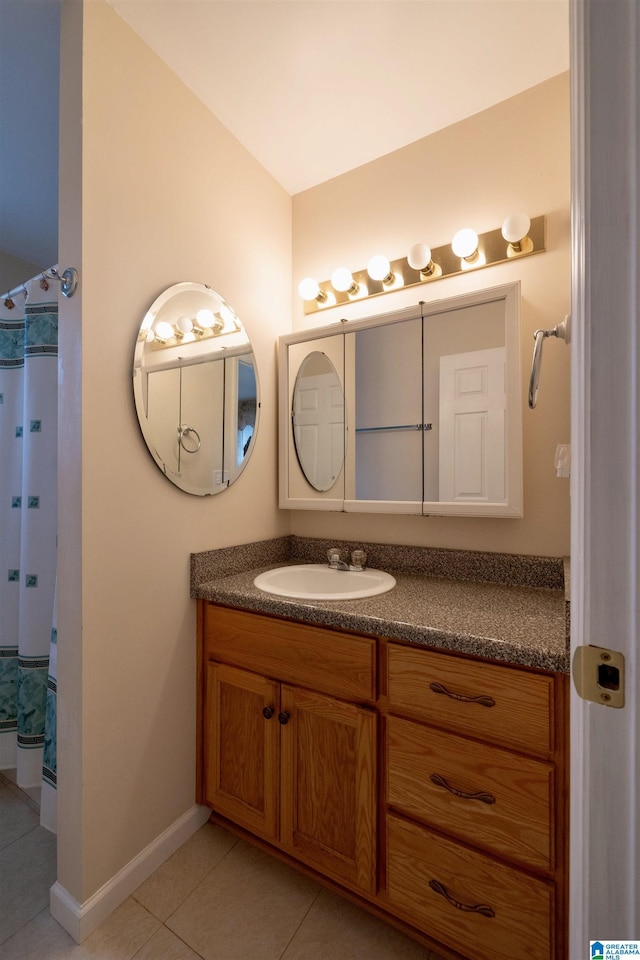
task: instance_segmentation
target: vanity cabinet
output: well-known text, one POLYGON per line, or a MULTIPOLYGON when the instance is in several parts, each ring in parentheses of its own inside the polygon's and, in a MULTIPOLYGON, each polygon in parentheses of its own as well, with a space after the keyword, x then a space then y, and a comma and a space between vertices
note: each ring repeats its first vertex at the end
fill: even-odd
POLYGON ((375 890, 376 851, 376 802, 377 714, 373 707, 344 697, 375 701, 375 639, 333 632, 207 605, 204 618, 206 651, 204 800, 218 813, 342 884, 370 894, 375 890))
POLYGON ((566 956, 567 791, 566 756, 567 677, 224 607, 200 601, 203 724, 201 798, 218 817, 260 839, 277 854, 312 869, 315 874, 442 954, 457 960, 524 960, 532 955, 558 960, 566 956))

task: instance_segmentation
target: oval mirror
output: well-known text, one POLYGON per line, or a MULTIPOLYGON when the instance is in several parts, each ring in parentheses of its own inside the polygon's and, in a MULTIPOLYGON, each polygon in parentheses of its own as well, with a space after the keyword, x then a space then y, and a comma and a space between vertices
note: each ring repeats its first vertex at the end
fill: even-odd
POLYGON ((305 357, 298 371, 293 392, 292 416, 295 450, 301 468, 308 482, 318 491, 330 490, 337 479, 344 463, 344 396, 340 380, 331 360, 322 351, 313 351, 305 357))
POLYGON ((246 466, 254 445, 258 422, 259 401, 258 380, 251 344, 242 323, 228 303, 210 287, 202 283, 182 282, 169 287, 153 302, 142 321, 135 348, 133 370, 133 387, 136 410, 143 437, 156 464, 170 481, 188 493, 201 496, 219 493, 231 484, 246 466))

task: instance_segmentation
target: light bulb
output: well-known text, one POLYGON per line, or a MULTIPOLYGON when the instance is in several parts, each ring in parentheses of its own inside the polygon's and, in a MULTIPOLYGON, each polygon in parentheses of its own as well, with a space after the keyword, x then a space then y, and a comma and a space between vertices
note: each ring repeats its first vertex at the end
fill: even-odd
POLYGON ((146 333, 146 342, 150 343, 153 342, 156 338, 155 334, 153 330, 154 329, 148 329, 146 333))
POLYGON ((235 324, 235 316, 231 308, 227 304, 223 304, 220 308, 220 316, 225 326, 228 324, 232 326, 235 324))
POLYGON ((469 262, 473 260, 477 254, 478 240, 478 235, 473 229, 465 228, 457 232, 453 238, 451 246, 453 251, 456 256, 469 262))
POLYGON ((334 289, 339 292, 354 294, 358 292, 359 288, 350 271, 344 267, 340 267, 333 271, 331 278, 331 283, 334 289))
POLYGON ((393 282, 394 278, 388 258, 383 255, 376 255, 370 259, 367 267, 367 271, 370 278, 388 285, 393 282))
POLYGON ((176 324, 177 330, 183 335, 193 332, 193 321, 188 317, 184 316, 179 318, 176 324))
POLYGON ((326 295, 321 290, 317 281, 315 278, 308 277, 300 281, 298 288, 299 294, 303 300, 308 301, 316 300, 320 301, 326 298, 326 295))
POLYGON ((199 310, 196 315, 196 321, 199 327, 207 329, 213 326, 216 322, 214 314, 212 310, 204 308, 199 310))
POLYGON ((153 325, 156 316, 155 312, 149 310, 145 316, 141 325, 141 331, 145 331, 150 329, 153 325))
POLYGON ((161 321, 156 324, 155 333, 157 339, 164 341, 171 339, 174 335, 174 330, 173 325, 165 321, 161 321))
POLYGON ((532 244, 528 237, 528 233, 532 222, 526 213, 515 213, 506 218, 503 223, 501 230, 503 238, 510 244, 510 253, 524 252, 525 246, 532 248, 532 244))
POLYGON ((408 265, 414 270, 419 271, 427 271, 427 268, 431 267, 430 273, 433 269, 433 262, 431 258, 431 249, 426 244, 420 243, 416 243, 409 250, 407 258, 408 265))
POLYGON ((510 243, 515 244, 521 242, 527 236, 531 223, 530 219, 525 213, 517 213, 511 215, 505 219, 502 225, 502 236, 510 243))

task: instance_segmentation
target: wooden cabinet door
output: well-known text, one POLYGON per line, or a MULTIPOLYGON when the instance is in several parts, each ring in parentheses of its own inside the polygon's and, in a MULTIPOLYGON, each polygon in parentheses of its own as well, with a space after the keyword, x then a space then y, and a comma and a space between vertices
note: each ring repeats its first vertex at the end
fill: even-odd
POLYGON ((323 695, 283 685, 281 691, 281 742, 281 839, 283 847, 294 856, 314 867, 326 875, 350 886, 371 892, 375 890, 376 822, 375 782, 376 778, 376 715, 374 711, 323 695))
POLYGON ((206 757, 206 802, 223 815, 267 839, 277 839, 279 747, 280 727, 277 718, 279 710, 279 685, 259 675, 215 662, 207 664, 207 695, 205 745, 206 757))

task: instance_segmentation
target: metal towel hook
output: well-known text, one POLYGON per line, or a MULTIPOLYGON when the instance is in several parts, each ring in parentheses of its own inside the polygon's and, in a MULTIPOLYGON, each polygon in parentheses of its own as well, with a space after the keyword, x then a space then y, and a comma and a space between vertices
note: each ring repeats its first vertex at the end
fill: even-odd
POLYGON ((564 340, 568 345, 570 342, 570 315, 566 315, 564 320, 551 330, 537 329, 534 334, 534 346, 530 379, 528 401, 529 408, 534 409, 536 406, 542 360, 542 349, 544 340, 549 337, 555 337, 564 340))

